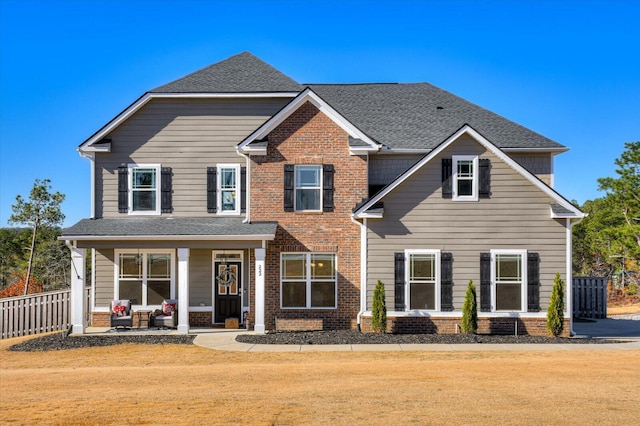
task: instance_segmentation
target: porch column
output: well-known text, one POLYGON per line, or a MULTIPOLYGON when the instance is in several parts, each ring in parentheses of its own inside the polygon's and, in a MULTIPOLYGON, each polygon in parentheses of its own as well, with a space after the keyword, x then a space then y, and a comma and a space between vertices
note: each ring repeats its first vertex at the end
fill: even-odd
POLYGON ((179 334, 187 334, 189 330, 189 263, 190 249, 186 248, 178 248, 178 323, 177 330, 179 334))
POLYGON ((85 302, 84 292, 85 282, 85 264, 86 258, 85 253, 85 249, 71 247, 71 290, 70 288, 71 318, 72 332, 75 334, 84 334, 85 302))
POLYGON ((262 248, 256 248, 255 251, 255 320, 254 331, 261 334, 265 334, 265 257, 266 249, 262 248))

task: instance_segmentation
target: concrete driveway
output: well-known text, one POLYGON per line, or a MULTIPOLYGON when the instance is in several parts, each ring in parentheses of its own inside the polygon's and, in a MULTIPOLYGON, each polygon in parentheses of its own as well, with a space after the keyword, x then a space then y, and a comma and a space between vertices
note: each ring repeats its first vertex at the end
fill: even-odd
POLYGON ((628 338, 640 340, 640 320, 626 319, 618 319, 609 318, 605 319, 599 319, 592 322, 578 322, 574 321, 573 326, 573 330, 577 337, 604 338, 628 338))

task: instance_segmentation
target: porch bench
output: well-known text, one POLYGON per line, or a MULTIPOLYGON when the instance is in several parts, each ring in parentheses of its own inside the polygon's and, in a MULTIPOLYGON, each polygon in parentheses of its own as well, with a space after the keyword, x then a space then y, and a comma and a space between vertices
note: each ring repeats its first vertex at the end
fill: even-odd
POLYGON ((323 331, 323 319, 311 318, 276 318, 276 331, 323 331))

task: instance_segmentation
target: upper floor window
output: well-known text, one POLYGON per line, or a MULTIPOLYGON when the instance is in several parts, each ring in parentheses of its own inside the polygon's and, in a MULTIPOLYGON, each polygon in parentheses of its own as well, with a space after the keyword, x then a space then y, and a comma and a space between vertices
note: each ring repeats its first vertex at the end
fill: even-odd
POLYGON ((334 168, 332 164, 314 165, 302 165, 284 164, 284 192, 283 196, 284 204, 284 210, 288 212, 334 212, 334 168))
POLYGON ((322 211, 321 201, 322 179, 322 171, 321 166, 313 165, 297 165, 295 168, 295 211, 322 211))
POLYGON ((452 156, 453 170, 453 200, 466 201, 478 201, 478 156, 452 156))
POLYGON ((240 166, 236 164, 222 164, 218 166, 218 188, 217 193, 219 198, 218 203, 219 209, 217 214, 239 214, 240 212, 238 195, 239 193, 239 184, 240 166))
POLYGON ((159 213, 159 187, 160 189, 159 178, 160 174, 159 172, 160 166, 129 166, 130 170, 130 213, 142 212, 147 213, 159 213))

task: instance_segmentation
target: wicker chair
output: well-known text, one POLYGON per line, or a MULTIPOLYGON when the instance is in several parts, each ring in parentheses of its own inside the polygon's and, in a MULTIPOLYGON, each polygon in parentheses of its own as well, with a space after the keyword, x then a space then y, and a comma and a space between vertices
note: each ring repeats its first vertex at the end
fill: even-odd
POLYGON ((111 327, 133 327, 133 313, 131 307, 131 300, 113 300, 111 303, 110 314, 110 323, 111 327))
POLYGON ((177 300, 173 299, 165 299, 162 303, 162 309, 158 309, 153 312, 151 319, 151 323, 154 327, 163 328, 177 328, 177 321, 178 317, 177 308, 177 300))

